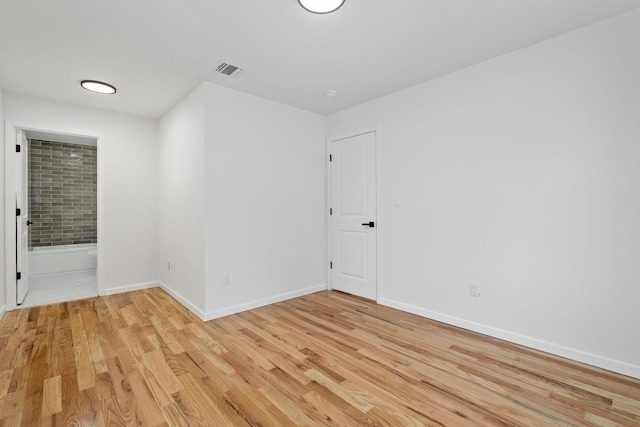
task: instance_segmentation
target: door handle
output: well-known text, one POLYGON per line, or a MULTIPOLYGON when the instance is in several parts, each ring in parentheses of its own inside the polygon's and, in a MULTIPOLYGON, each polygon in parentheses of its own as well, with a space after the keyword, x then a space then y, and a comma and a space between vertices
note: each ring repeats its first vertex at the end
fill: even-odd
POLYGON ((32 223, 33 225, 33 222, 29 220, 27 220, 26 223, 27 226, 31 225, 32 223))
POLYGON ((362 223, 362 226, 367 226, 371 228, 374 228, 375 227, 375 223, 373 221, 366 223, 362 223))

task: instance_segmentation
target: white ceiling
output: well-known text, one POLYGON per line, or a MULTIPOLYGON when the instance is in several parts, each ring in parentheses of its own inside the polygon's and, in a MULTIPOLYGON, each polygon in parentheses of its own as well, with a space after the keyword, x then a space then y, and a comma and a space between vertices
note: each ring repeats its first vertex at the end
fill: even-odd
POLYGON ((329 114, 584 26, 640 6, 640 0, 348 0, 335 14, 315 15, 303 10, 295 0, 0 0, 0 86, 3 90, 154 118, 158 118, 203 80, 322 114, 329 114), (82 79, 104 80, 118 87, 118 93, 113 96, 91 94, 78 85, 82 79), (223 61, 242 66, 247 71, 238 77, 228 77, 215 73, 216 66, 223 61), (339 92, 337 99, 325 99, 322 94, 330 88, 339 92))

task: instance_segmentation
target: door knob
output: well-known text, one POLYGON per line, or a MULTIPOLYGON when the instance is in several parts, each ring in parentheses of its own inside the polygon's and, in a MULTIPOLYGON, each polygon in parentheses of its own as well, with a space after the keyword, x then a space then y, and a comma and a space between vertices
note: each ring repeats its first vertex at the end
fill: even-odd
POLYGON ((362 223, 362 226, 367 226, 371 228, 375 227, 375 223, 372 221, 367 223, 362 223))

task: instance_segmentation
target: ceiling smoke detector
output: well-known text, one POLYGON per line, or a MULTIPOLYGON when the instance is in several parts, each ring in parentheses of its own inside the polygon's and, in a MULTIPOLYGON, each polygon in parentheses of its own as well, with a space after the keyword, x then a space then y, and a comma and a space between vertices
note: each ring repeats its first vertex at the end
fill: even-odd
POLYGON ((333 99, 337 97, 338 93, 336 90, 328 90, 324 92, 324 97, 329 99, 333 99))
POLYGON ((222 62, 217 68, 216 71, 221 74, 223 74, 229 76, 235 76, 239 74, 244 71, 244 69, 238 66, 222 62))

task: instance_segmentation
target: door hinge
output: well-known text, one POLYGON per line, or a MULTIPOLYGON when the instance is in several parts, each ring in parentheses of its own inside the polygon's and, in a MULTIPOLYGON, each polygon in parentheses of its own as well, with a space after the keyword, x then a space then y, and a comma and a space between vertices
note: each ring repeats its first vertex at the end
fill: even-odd
POLYGON ((16 144, 16 152, 21 152, 21 146, 18 144, 16 144))
POLYGON ((332 155, 331 154, 329 155, 330 161, 331 163, 332 161, 332 155))
POLYGON ((18 208, 16 210, 16 216, 21 216, 21 210, 22 209, 18 208))
POLYGON ((330 215, 332 215, 332 208, 330 208, 330 215))
POLYGON ((330 263, 330 269, 334 268, 333 267, 333 263, 331 261, 330 263))
POLYGON ((21 272, 17 272, 17 280, 21 280, 21 272))

